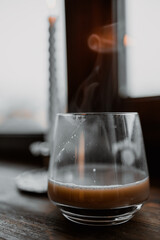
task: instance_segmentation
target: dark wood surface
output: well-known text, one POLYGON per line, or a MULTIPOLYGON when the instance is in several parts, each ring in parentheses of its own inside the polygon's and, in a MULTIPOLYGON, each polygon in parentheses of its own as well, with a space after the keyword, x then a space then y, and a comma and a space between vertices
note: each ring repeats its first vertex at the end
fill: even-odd
POLYGON ((108 227, 88 227, 72 223, 65 219, 54 205, 50 203, 46 195, 37 195, 22 193, 17 190, 15 183, 15 177, 26 170, 36 168, 32 165, 10 162, 0 161, 0 239, 14 240, 21 239, 19 240, 28 239, 42 239, 57 240, 74 239, 78 240, 83 239, 93 239, 100 240, 98 239, 135 240, 156 240, 160 239, 160 181, 151 181, 151 191, 150 198, 135 217, 127 223, 118 226, 108 227))

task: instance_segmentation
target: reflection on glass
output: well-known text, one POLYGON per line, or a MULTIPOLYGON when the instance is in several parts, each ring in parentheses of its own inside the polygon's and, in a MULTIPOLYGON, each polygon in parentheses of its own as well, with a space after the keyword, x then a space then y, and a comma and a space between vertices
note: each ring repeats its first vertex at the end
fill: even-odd
POLYGON ((69 112, 80 112, 109 111, 115 107, 117 88, 117 24, 115 15, 116 11, 114 1, 110 0, 81 1, 65 0, 66 12, 67 55, 68 77, 68 99, 69 107, 68 105, 69 112))

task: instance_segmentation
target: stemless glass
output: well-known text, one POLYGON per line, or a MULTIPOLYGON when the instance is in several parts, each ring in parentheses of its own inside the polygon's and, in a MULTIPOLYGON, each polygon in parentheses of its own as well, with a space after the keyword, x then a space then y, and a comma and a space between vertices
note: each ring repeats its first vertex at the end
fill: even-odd
POLYGON ((83 224, 92 225, 113 225, 123 223, 131 219, 147 199, 149 195, 149 179, 146 159, 141 128, 139 117, 137 113, 84 113, 77 114, 57 114, 56 119, 54 142, 49 169, 48 194, 50 199, 61 211, 66 218, 72 221, 83 224))

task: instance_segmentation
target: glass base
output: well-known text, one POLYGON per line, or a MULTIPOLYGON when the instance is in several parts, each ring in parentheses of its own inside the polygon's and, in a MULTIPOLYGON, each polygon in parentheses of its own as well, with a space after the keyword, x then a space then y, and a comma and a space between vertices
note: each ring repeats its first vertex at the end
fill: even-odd
POLYGON ((108 226, 121 224, 126 222, 130 220, 138 210, 140 210, 142 206, 142 204, 136 204, 138 205, 127 206, 118 208, 108 209, 99 210, 89 209, 83 209, 71 207, 63 206, 59 206, 62 213, 64 217, 71 221, 79 224, 97 226, 108 226))

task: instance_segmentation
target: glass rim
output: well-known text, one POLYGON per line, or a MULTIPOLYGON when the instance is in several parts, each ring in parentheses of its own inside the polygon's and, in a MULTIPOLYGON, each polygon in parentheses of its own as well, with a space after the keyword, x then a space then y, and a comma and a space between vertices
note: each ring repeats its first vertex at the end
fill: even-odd
POLYGON ((110 115, 121 116, 125 115, 123 116, 132 115, 138 115, 138 112, 81 112, 79 113, 58 113, 55 115, 60 116, 66 117, 73 116, 81 116, 81 117, 85 116, 83 117, 88 116, 100 116, 104 115, 105 116, 110 115))

